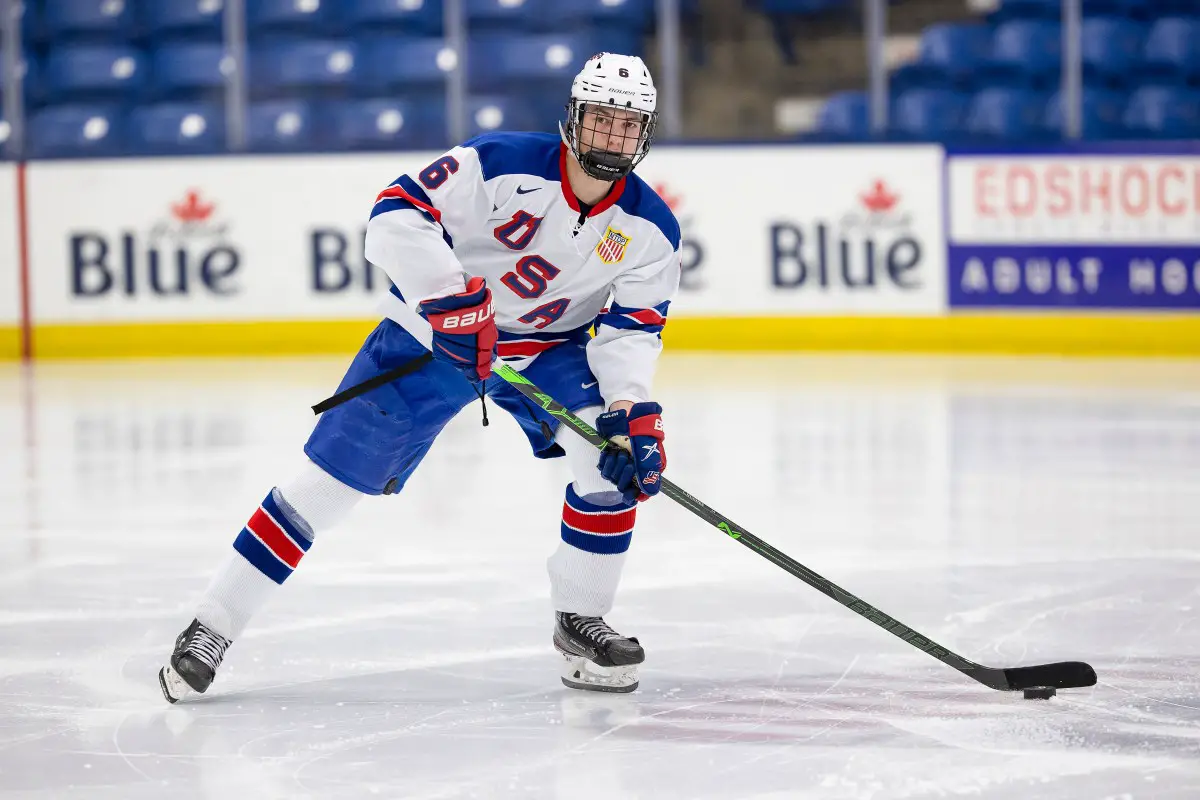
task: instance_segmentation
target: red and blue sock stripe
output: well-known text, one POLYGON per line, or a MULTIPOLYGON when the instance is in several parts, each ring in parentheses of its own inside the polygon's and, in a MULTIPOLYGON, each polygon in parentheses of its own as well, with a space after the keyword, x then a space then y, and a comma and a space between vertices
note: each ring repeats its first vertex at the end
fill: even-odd
POLYGON ((564 542, 586 552, 605 554, 625 553, 629 549, 636 516, 636 504, 598 505, 578 496, 572 485, 568 484, 564 503, 561 535, 564 542))
POLYGON ((278 584, 282 584, 298 565, 301 559, 312 543, 285 514, 276 502, 273 489, 267 496, 234 541, 234 549, 261 572, 278 584))

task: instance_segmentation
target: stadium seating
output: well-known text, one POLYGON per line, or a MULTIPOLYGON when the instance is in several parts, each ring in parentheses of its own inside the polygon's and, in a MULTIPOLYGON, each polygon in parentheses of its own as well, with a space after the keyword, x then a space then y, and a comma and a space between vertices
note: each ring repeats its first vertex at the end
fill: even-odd
POLYGON ((52 106, 42 108, 29 117, 26 144, 29 154, 34 157, 110 156, 122 154, 125 150, 125 121, 119 107, 90 104, 52 106))
POLYGON ((263 42, 251 51, 249 84, 254 97, 263 99, 299 96, 350 90, 355 84, 359 76, 358 47, 354 41, 342 39, 294 39, 263 42))
POLYGON ((275 34, 290 34, 319 37, 327 35, 335 22, 335 0, 253 0, 246 4, 246 19, 247 33, 252 39, 275 34))
POLYGON ((325 110, 330 138, 343 147, 366 150, 385 150, 439 146, 444 143, 445 119, 444 105, 428 103, 410 103, 400 99, 387 98, 342 100, 330 102, 325 110))
MULTIPOLYGON (((979 24, 935 24, 922 31, 917 58, 895 69, 890 76, 889 136, 901 140, 1036 140, 1063 136, 1066 117, 1061 90, 1062 0, 1005 0, 979 24)), ((1084 17, 1080 33, 1082 77, 1081 124, 1084 139, 1200 137, 1197 96, 1200 91, 1200 0, 1083 0, 1084 17)), ((817 137, 853 140, 866 136, 866 98, 860 92, 830 96, 818 120, 817 137)), ((804 1, 769 0, 760 3, 761 8, 814 7, 804 1)))
POLYGON ((1147 34, 1143 54, 1142 81, 1157 84, 1194 84, 1200 81, 1200 18, 1180 17, 1167 17, 1156 20, 1147 34))
POLYGON ((278 100, 251 103, 247 110, 247 124, 246 134, 248 149, 259 152, 275 152, 317 149, 323 142, 317 127, 318 116, 313 103, 303 100, 278 100))
POLYGON ((976 73, 991 55, 991 31, 986 26, 967 24, 941 24, 928 27, 921 35, 919 54, 916 61, 897 70, 892 77, 892 90, 898 92, 918 88, 966 90, 971 87, 976 73))
POLYGON ((199 38, 218 39, 222 36, 224 3, 220 0, 146 0, 141 4, 145 33, 153 40, 167 37, 195 39, 199 38))
POLYGON ((870 134, 868 97, 862 92, 844 92, 832 96, 821 109, 817 127, 817 138, 825 138, 842 139, 850 141, 866 139, 870 134))
POLYGON ((128 130, 129 146, 134 152, 148 154, 197 154, 222 152, 225 148, 225 124, 223 108, 218 103, 194 102, 175 102, 134 107, 129 115, 128 130))
POLYGON ((1141 68, 1143 57, 1143 45, 1146 34, 1144 26, 1137 22, 1117 17, 1104 16, 1084 19, 1081 32, 1082 61, 1085 81, 1091 85, 1113 88, 1124 88, 1135 73, 1141 68))
MULTIPOLYGON (((41 19, 40 35, 52 40, 62 42, 73 39, 106 42, 121 42, 130 40, 135 32, 134 3, 121 0, 43 0, 41 19)), ((35 15, 29 14, 29 18, 32 24, 35 15)))
POLYGON ((148 72, 146 58, 142 51, 127 45, 83 44, 66 44, 50 49, 44 64, 43 85, 46 101, 52 103, 80 101, 86 102, 138 99, 148 86, 148 72))
POLYGON ((1123 117, 1124 127, 1130 134, 1147 138, 1189 139, 1200 136, 1200 93, 1183 88, 1148 86, 1137 89, 1131 96, 1123 117))
POLYGON ((994 29, 990 56, 977 72, 977 86, 1000 86, 1012 88, 1046 88, 1058 81, 1061 63, 1061 30, 1057 23, 1021 19, 1003 23, 994 29))
POLYGON ((351 33, 370 32, 400 34, 408 36, 443 36, 443 8, 440 0, 416 0, 412 2, 398 2, 394 0, 338 0, 341 7, 342 20, 351 33))
POLYGON ((473 37, 469 45, 468 60, 468 81, 473 91, 488 92, 512 91, 521 94, 542 91, 551 87, 556 88, 564 95, 581 63, 596 51, 592 42, 585 36, 552 34, 510 35, 490 35, 473 37))
POLYGON ((360 68, 358 78, 358 89, 367 93, 380 95, 424 89, 443 91, 447 72, 457 64, 457 56, 447 48, 443 40, 436 38, 417 38, 394 35, 374 35, 360 40, 359 50, 360 68))
POLYGON ((970 97, 963 93, 949 90, 917 88, 899 96, 892 104, 890 121, 893 137, 900 139, 929 140, 942 140, 955 138, 960 135, 970 97))
POLYGON ((964 126, 965 132, 974 138, 1000 140, 1025 140, 1045 137, 1044 110, 1047 99, 1031 90, 1012 88, 988 88, 976 93, 970 102, 964 126))
POLYGON ((151 93, 158 98, 182 98, 218 95, 224 92, 226 79, 221 67, 226 53, 222 42, 200 41, 166 43, 154 49, 151 55, 151 93))
MULTIPOLYGON (((224 147, 228 57, 224 43, 224 0, 28 0, 21 24, 26 43, 24 88, 30 153, 41 157, 218 151, 224 147)), ((363 148, 444 147, 447 142, 446 79, 462 57, 446 47, 442 0, 247 0, 248 80, 247 136, 251 149, 269 151, 363 148)), ((892 71, 889 90, 889 137, 900 141, 1061 137, 1066 116, 1061 92, 1061 0, 1005 0, 976 23, 935 23, 921 33, 917 59, 892 71)), ((554 130, 571 78, 584 58, 604 49, 642 54, 656 28, 656 0, 463 0, 467 30, 468 130, 473 133, 502 128, 554 130)), ((1087 139, 1200 136, 1196 97, 1200 89, 1200 0, 1083 0, 1082 53, 1082 132, 1087 139)), ((815 138, 856 141, 871 138, 867 98, 862 91, 831 96, 819 114, 815 138)), ((745 0, 747 7, 775 21, 832 13, 860 14, 859 0, 745 0)), ((698 13, 698 0, 680 0, 684 15, 698 13)))
MULTIPOLYGON (((1121 136, 1123 132, 1121 119, 1125 108, 1124 96, 1120 92, 1085 87, 1082 95, 1081 114, 1081 134, 1084 139, 1093 140, 1111 139, 1121 136)), ((1056 137, 1061 135, 1065 129, 1066 113, 1061 92, 1057 92, 1052 95, 1047 103, 1043 126, 1047 134, 1056 137)))

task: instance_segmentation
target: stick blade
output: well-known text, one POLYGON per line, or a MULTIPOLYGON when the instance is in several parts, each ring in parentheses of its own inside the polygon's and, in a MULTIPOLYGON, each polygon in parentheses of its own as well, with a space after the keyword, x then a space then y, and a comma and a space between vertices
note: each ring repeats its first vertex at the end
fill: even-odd
POLYGON ((1076 688, 1094 686, 1098 680, 1095 671, 1089 664, 1082 662, 1059 662, 1050 664, 1003 669, 1008 690, 1014 691, 1037 687, 1076 688))

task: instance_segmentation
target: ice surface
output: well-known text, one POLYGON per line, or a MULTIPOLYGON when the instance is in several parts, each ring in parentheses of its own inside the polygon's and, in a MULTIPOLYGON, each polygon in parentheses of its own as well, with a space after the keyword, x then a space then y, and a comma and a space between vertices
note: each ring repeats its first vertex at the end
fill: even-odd
POLYGON ((499 416, 484 430, 473 406, 450 426, 404 494, 360 504, 350 524, 319 539, 294 577, 233 647, 210 694, 171 708, 161 698, 154 675, 216 564, 265 491, 290 474, 312 421, 307 407, 334 390, 344 359, 0 365, 0 799, 250 798, 1021 798, 1196 798, 1200 790, 1200 364, 1171 362, 670 356, 664 360, 657 392, 666 409, 670 476, 683 487, 810 567, 967 657, 996 667, 1078 658, 1096 666, 1100 685, 1037 702, 986 689, 898 641, 662 499, 644 505, 612 624, 648 647, 641 689, 629 697, 577 693, 559 685, 544 564, 557 539, 564 467, 532 459, 516 426, 499 416))

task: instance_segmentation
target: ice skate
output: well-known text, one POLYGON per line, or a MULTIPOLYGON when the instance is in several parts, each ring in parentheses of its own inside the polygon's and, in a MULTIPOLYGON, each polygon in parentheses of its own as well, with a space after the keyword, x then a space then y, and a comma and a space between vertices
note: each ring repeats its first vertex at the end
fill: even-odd
POLYGON ((635 690, 639 684, 638 665, 644 661, 644 651, 636 638, 620 636, 600 617, 589 617, 557 611, 554 638, 555 647, 563 655, 562 683, 570 688, 593 691, 627 693, 635 690))
POLYGON ((166 700, 174 704, 193 692, 203 693, 211 684, 231 641, 210 630, 197 620, 193 620, 186 630, 179 635, 169 663, 161 668, 159 674, 160 686, 166 700))

